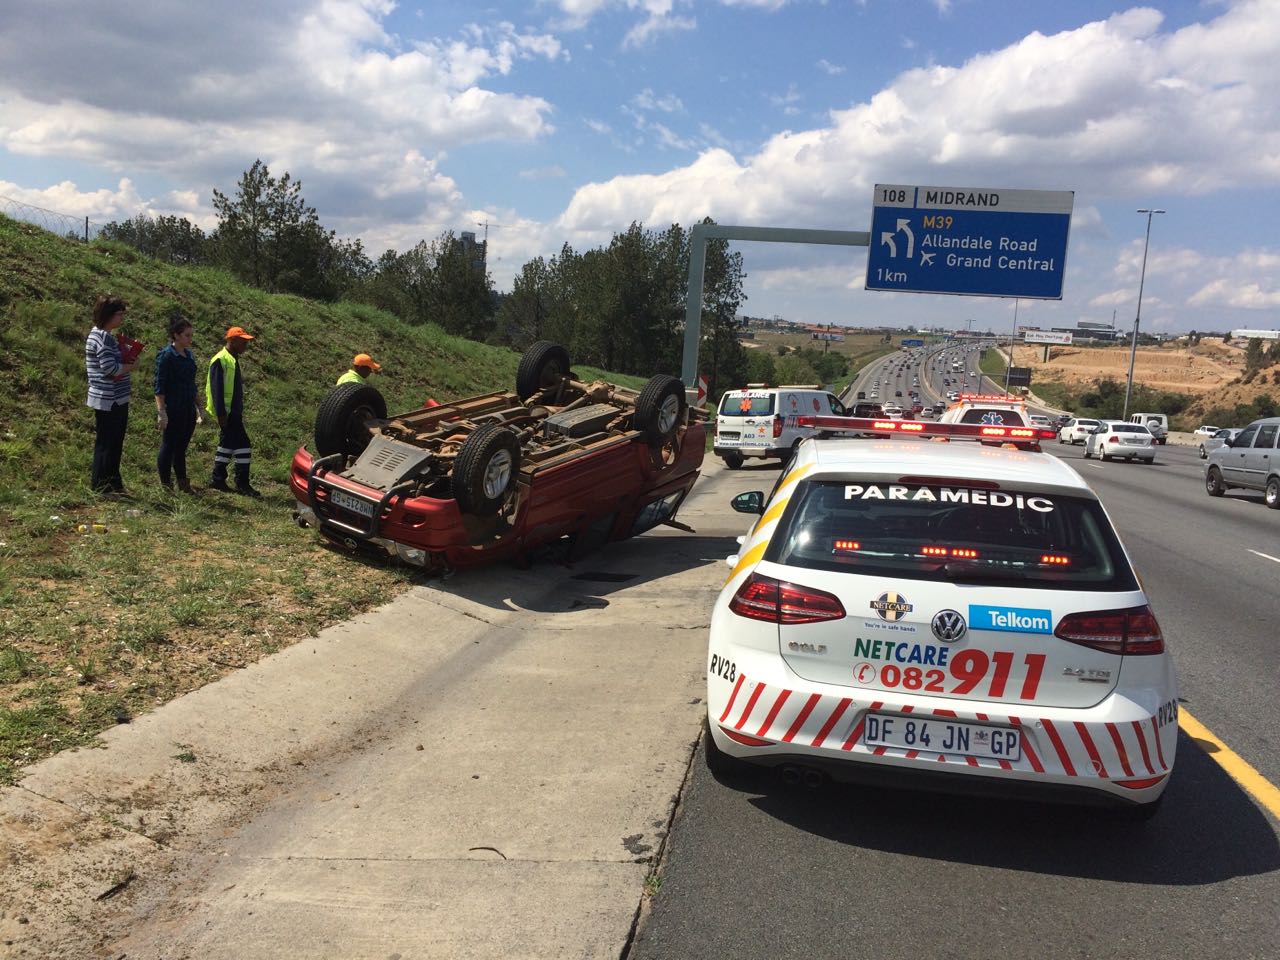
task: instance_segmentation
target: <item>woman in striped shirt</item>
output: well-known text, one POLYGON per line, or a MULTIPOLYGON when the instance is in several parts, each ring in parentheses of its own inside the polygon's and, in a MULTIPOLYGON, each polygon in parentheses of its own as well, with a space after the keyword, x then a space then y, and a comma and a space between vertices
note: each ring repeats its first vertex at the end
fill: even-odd
POLYGON ((95 411, 96 434, 91 475, 91 487, 96 492, 124 493, 120 469, 124 439, 127 427, 129 402, 131 395, 131 373, 136 364, 124 362, 122 352, 113 332, 123 324, 126 305, 119 297, 104 294, 98 298, 93 311, 93 329, 89 332, 85 345, 85 361, 88 378, 88 392, 87 405, 95 411))

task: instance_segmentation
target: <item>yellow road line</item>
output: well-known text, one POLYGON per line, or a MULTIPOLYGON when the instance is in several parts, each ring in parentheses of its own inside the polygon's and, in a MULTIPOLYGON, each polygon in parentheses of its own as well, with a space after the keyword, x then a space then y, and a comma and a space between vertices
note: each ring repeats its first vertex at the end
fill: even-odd
POLYGON ((1266 779, 1251 765, 1232 750, 1221 740, 1185 710, 1179 708, 1179 726, 1190 736, 1241 786, 1276 817, 1280 819, 1280 789, 1266 779))

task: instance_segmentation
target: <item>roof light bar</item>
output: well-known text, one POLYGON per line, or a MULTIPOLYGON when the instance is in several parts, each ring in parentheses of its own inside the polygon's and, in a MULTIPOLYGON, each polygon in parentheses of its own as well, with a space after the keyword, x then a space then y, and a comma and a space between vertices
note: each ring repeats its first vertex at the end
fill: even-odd
POLYGON ((966 401, 971 402, 993 402, 1025 404, 1027 400, 1023 397, 1014 395, 993 395, 971 394, 959 394, 957 401, 962 402, 966 401))
POLYGON ((943 423, 924 421, 824 416, 800 416, 797 421, 799 426, 835 432, 856 433, 905 433, 920 436, 943 437, 970 437, 978 439, 998 439, 1027 442, 1035 442, 1056 437, 1056 432, 1051 429, 970 424, 943 423))

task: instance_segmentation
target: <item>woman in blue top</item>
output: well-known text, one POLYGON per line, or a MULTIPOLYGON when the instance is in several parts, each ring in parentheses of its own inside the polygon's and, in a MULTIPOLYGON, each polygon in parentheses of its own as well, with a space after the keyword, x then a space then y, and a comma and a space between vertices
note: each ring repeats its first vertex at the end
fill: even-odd
POLYGON ((158 354, 155 364, 154 388, 158 428, 163 432, 157 464, 161 484, 172 491, 175 475, 178 489, 187 493, 193 492, 187 475, 186 453, 197 422, 196 363, 192 350, 193 328, 191 321, 179 315, 170 318, 169 331, 170 344, 158 354))
POLYGON ((85 345, 85 360, 88 383, 87 406, 94 410, 96 431, 91 476, 91 488, 98 493, 124 493, 120 469, 131 394, 131 375, 136 363, 125 363, 114 331, 123 324, 126 305, 121 298, 110 295, 98 296, 93 312, 93 327, 87 337, 85 345))

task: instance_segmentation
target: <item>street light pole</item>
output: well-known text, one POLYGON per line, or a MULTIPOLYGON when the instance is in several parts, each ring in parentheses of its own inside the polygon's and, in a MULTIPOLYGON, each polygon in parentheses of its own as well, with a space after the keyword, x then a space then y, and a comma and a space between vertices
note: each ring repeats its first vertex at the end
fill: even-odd
POLYGON ((1122 419, 1127 419, 1131 395, 1136 354, 1136 345, 1140 322, 1141 305, 1145 280, 1145 273, 1152 219, 1155 214, 1164 214, 1166 210, 1151 208, 1143 208, 1136 211, 1141 214, 1145 213, 1148 217, 1144 245, 1144 251, 1140 277, 1140 286, 1132 338, 1130 358, 1124 406, 1122 419))
POLYGON ((1009 358, 1006 367, 1006 375, 1004 387, 1005 394, 1008 395, 1010 383, 1011 369, 1014 362, 1014 344, 1016 336, 1017 326, 1017 316, 1019 305, 1019 299, 1015 297, 1015 310, 1009 345, 1009 358))

